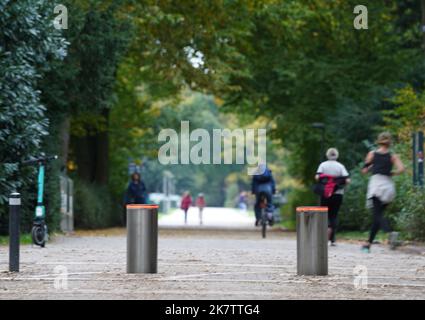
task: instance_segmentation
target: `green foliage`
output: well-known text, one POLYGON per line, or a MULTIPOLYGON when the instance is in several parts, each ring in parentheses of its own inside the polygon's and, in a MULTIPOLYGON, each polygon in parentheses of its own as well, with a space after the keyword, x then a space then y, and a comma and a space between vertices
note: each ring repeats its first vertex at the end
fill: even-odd
MULTIPOLYGON (((64 169, 60 159, 47 163, 45 170, 44 199, 46 210, 46 219, 50 231, 54 231, 59 229, 61 217, 60 208, 61 199, 60 188, 60 175, 64 173, 64 169)), ((48 131, 49 135, 43 138, 42 150, 48 155, 61 155, 61 147, 59 136, 61 122, 59 117, 50 117, 50 113, 48 109, 47 115, 51 118, 48 131)))
MULTIPOLYGON (((28 195, 35 191, 31 186, 35 184, 35 169, 19 169, 18 163, 32 156, 37 156, 41 154, 42 139, 47 133, 49 122, 45 115, 46 108, 41 102, 40 97, 41 93, 38 89, 39 80, 51 65, 51 61, 55 59, 61 59, 65 56, 66 43, 58 30, 53 28, 53 2, 45 0, 32 1, 26 0, 16 1, 0 0, 0 7, 0 70, 0 203, 0 219, 1 231, 5 232, 7 224, 7 209, 5 202, 10 192, 18 190, 22 193, 26 203, 32 203, 33 198, 28 195)), ((24 228, 32 215, 31 206, 23 209, 24 228)))
POLYGON ((86 12, 83 10, 84 18, 81 25, 77 28, 81 30, 71 43, 69 59, 78 70, 77 77, 74 81, 75 86, 70 93, 74 99, 73 103, 74 111, 77 115, 80 113, 95 113, 111 106, 113 97, 114 99, 113 90, 115 85, 116 69, 126 50, 131 32, 131 27, 130 22, 122 17, 118 17, 117 13, 119 9, 119 1, 112 1, 107 5, 100 1, 92 1, 86 12))
POLYGON ((238 196, 240 191, 237 184, 232 184, 226 188, 226 200, 224 204, 224 206, 229 207, 235 207, 237 203, 238 196))
MULTIPOLYGON (((152 155, 145 151, 151 149, 158 150, 161 144, 158 143, 157 136, 161 129, 169 128, 174 129, 178 134, 180 131, 181 121, 185 120, 190 121, 190 129, 202 128, 212 132, 213 129, 230 128, 236 124, 232 122, 230 117, 224 118, 219 114, 218 107, 213 97, 191 92, 185 92, 182 97, 181 101, 178 105, 166 104, 160 109, 160 112, 156 119, 152 119, 150 124, 151 132, 145 134, 142 145, 139 144, 133 145, 134 151, 133 155, 137 155, 137 152, 143 152, 139 157, 144 156, 147 161, 145 170, 143 175, 149 191, 162 191, 162 179, 158 179, 162 174, 164 170, 168 170, 174 175, 174 179, 176 183, 176 192, 180 194, 189 189, 194 197, 199 193, 204 193, 208 205, 223 206, 225 199, 225 180, 229 173, 241 171, 244 167, 240 165, 195 165, 191 164, 187 165, 174 165, 162 166, 157 160, 157 152, 152 155), (149 146, 147 142, 151 141, 150 136, 153 135, 155 141, 153 145, 149 146)), ((127 166, 126 159, 120 152, 122 146, 117 146, 116 153, 113 153, 114 161, 120 161, 127 166)), ((128 179, 127 172, 121 169, 119 178, 121 187, 121 191, 128 179)), ((142 127, 146 125, 143 122, 137 125, 142 127)), ((124 154, 128 150, 124 149, 124 154)))
POLYGON ((92 229, 99 228, 104 228, 120 224, 121 222, 123 212, 121 208, 112 202, 111 194, 106 186, 101 186, 85 182, 84 180, 74 179, 74 195, 76 200, 74 204, 75 227, 78 228, 92 229))
POLYGON ((425 191, 423 188, 413 185, 412 180, 412 175, 406 174, 397 178, 397 195, 396 199, 389 209, 390 219, 400 232, 408 239, 425 241, 425 191))
POLYGON ((425 190, 419 187, 413 186, 411 181, 408 179, 404 181, 399 189, 398 197, 395 205, 399 210, 398 214, 395 218, 399 229, 403 232, 408 239, 425 240, 425 190))
MULTIPOLYGON (((25 233, 27 234, 21 234, 20 239, 20 244, 23 245, 28 245, 33 243, 32 238, 30 233, 25 233)), ((4 246, 9 244, 9 236, 0 236, 0 246, 4 246)))
MULTIPOLYGON (((300 206, 314 206, 318 204, 318 198, 310 189, 304 188, 296 188, 289 191, 288 196, 288 202, 282 207, 281 211, 281 215, 285 224, 290 221, 294 222, 296 221, 296 208, 300 206)), ((290 225, 295 227, 295 223, 290 225)))
MULTIPOLYGON (((135 5, 134 13, 136 20, 137 35, 132 50, 132 56, 135 64, 139 66, 145 83, 145 87, 153 96, 178 94, 184 86, 200 91, 215 88, 222 85, 230 70, 236 70, 241 64, 242 54, 236 49, 236 44, 244 45, 247 28, 251 28, 253 24, 249 19, 249 12, 255 10, 257 5, 253 2, 244 0, 230 1, 215 0, 207 1, 200 0, 164 1, 146 0, 143 4, 135 5), (192 66, 191 58, 199 56, 204 57, 197 67, 192 66)), ((239 73, 245 72, 240 68, 239 73)))
MULTIPOLYGON (((60 173, 65 171, 69 160, 80 165, 77 172, 70 172, 71 177, 76 179, 74 201, 76 219, 75 223, 76 227, 93 228, 115 225, 121 223, 121 209, 115 206, 120 201, 115 201, 105 183, 108 179, 107 174, 108 151, 106 146, 100 150, 99 145, 108 145, 107 135, 109 128, 109 110, 115 102, 114 90, 118 65, 123 58, 132 34, 130 16, 122 11, 128 2, 118 1, 65 1, 61 3, 66 5, 72 18, 69 29, 64 32, 64 36, 70 42, 69 53, 63 62, 54 64, 54 68, 44 77, 42 84, 44 90, 43 97, 48 108, 48 114, 53 125, 49 130, 49 137, 45 139, 45 147, 52 153, 60 154, 62 162, 53 167, 46 184, 46 196, 53 210, 59 210, 57 199, 59 195, 57 186, 60 173), (101 134, 103 139, 95 140, 101 134), (92 183, 94 179, 98 183, 92 183)), ((59 221, 53 221, 49 223, 55 225, 59 221)))
POLYGON ((259 3, 257 10, 249 13, 251 24, 246 24, 244 37, 235 44, 241 56, 238 64, 232 65, 229 60, 223 60, 235 67, 228 69, 227 83, 218 90, 225 99, 229 112, 249 113, 256 115, 262 115, 275 120, 277 134, 291 153, 291 174, 306 183, 310 183, 319 158, 321 134, 310 127, 312 122, 325 122, 327 145, 341 146, 343 158, 353 167, 364 155, 361 147, 352 148, 349 144, 361 146, 361 142, 371 136, 373 128, 380 120, 379 110, 385 107, 384 100, 390 96, 392 90, 398 83, 407 79, 407 73, 419 62, 421 51, 404 47, 406 27, 402 29, 396 27, 397 16, 396 11, 397 5, 395 1, 384 2, 367 1, 370 26, 366 33, 353 29, 353 7, 358 4, 354 1, 284 1, 269 3, 259 3), (406 59, 413 63, 407 65, 406 59))
MULTIPOLYGON (((272 151, 272 170, 288 180, 310 185, 320 158, 321 132, 311 128, 311 122, 324 122, 326 147, 333 145, 340 149, 341 160, 349 169, 353 168, 353 184, 348 188, 341 214, 341 228, 346 229, 367 229, 371 214, 364 208, 367 177, 361 176, 357 165, 368 149, 363 142, 372 140, 377 126, 383 124, 399 138, 403 157, 408 158, 410 131, 423 129, 423 88, 425 65, 420 47, 420 3, 414 0, 364 1, 369 10, 369 30, 359 31, 353 28, 353 9, 357 1, 296 0, 280 1, 263 0, 259 1, 185 0, 177 1, 63 0, 69 10, 70 28, 61 33, 52 27, 53 2, 48 0, 0 1, 0 196, 0 230, 7 225, 5 200, 9 192, 18 188, 24 195, 24 224, 31 220, 35 191, 35 169, 27 167, 18 172, 17 162, 42 152, 62 154, 62 162, 48 166, 46 185, 46 202, 52 212, 48 217, 50 225, 58 225, 58 174, 70 159, 78 165, 76 175, 83 179, 77 182, 76 205, 77 225, 86 227, 107 226, 119 220, 119 210, 112 209, 112 201, 119 203, 127 182, 128 158, 156 160, 157 134, 163 128, 179 128, 181 120, 190 120, 193 127, 214 128, 241 126, 231 115, 222 116, 219 111, 239 114, 241 120, 250 123, 261 118, 271 123, 273 138, 281 140, 286 150, 284 155, 272 151), (63 62, 66 44, 64 38, 70 43, 69 53, 63 62), (69 123, 71 123, 71 147, 68 152, 69 123), (204 93, 217 95, 218 100, 204 93), (108 166, 112 174, 108 181, 108 166)), ((242 166, 175 166, 170 169, 176 177, 178 193, 190 188, 194 194, 205 191, 208 204, 224 204, 226 186, 230 197, 242 186, 248 186, 247 178, 241 179, 242 166), (231 184, 225 185, 230 173, 234 173, 231 184)), ((420 193, 401 180, 400 193, 418 200, 413 204, 396 201, 388 211, 393 221, 412 236, 421 235, 418 226, 422 226, 420 193)), ((318 203, 311 191, 298 186, 290 194, 283 215, 293 219, 296 206, 318 203)), ((164 168, 150 160, 146 162, 145 179, 150 190, 161 191, 160 176, 164 168)), ((278 181, 282 186, 291 183, 278 181)))
POLYGON ((95 129, 97 129, 99 119, 95 117, 101 110, 110 107, 114 98, 113 91, 115 85, 116 69, 124 54, 131 34, 131 19, 127 16, 123 16, 119 14, 125 2, 114 0, 105 2, 100 0, 86 1, 65 0, 61 3, 69 8, 70 25, 68 29, 64 31, 64 36, 70 44, 68 54, 63 62, 55 63, 53 69, 46 76, 43 83, 50 88, 43 93, 49 108, 55 111, 54 116, 63 114, 84 115, 76 119, 82 122, 81 127, 76 120, 77 132, 81 133, 93 120, 95 129))
MULTIPOLYGON (((425 129, 425 95, 423 84, 416 89, 412 85, 408 85, 396 90, 394 95, 390 101, 394 104, 394 108, 384 112, 384 122, 383 129, 393 133, 397 141, 396 150, 402 158, 410 162, 411 158, 412 147, 411 136, 413 132, 422 131, 425 129)), ((392 220, 396 223, 399 230, 409 239, 414 239, 425 240, 425 235, 424 231, 425 223, 425 194, 424 189, 413 185, 412 178, 412 166, 409 162, 407 166, 408 169, 406 174, 397 178, 398 194, 395 203, 391 206, 392 220)))
POLYGON ((366 208, 366 196, 368 180, 368 176, 361 174, 361 166, 358 166, 350 172, 351 176, 351 183, 346 189, 343 200, 343 203, 340 210, 338 230, 359 230, 364 231, 370 229, 371 218, 371 214, 370 210, 366 208))
POLYGON ((385 129, 395 133, 400 142, 407 143, 410 141, 412 133, 421 130, 425 130, 425 91, 420 92, 416 92, 411 85, 407 85, 406 87, 396 90, 394 95, 390 101, 396 106, 394 109, 384 111, 384 123, 385 129))

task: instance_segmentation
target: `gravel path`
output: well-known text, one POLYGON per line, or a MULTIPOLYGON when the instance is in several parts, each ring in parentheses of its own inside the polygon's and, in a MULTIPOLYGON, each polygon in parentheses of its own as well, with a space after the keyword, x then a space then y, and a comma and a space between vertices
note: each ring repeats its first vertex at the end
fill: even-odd
POLYGON ((21 272, 17 274, 7 273, 8 253, 7 247, 0 247, 0 299, 30 299, 35 298, 58 299, 425 299, 425 256, 392 251, 383 246, 375 246, 371 254, 361 253, 357 244, 341 243, 336 247, 329 248, 329 277, 300 277, 296 275, 296 245, 294 233, 272 232, 266 240, 261 239, 258 231, 230 231, 161 229, 159 239, 159 273, 152 275, 126 275, 126 246, 125 229, 91 234, 81 233, 71 237, 58 237, 44 249, 31 246, 23 246, 21 252, 21 272), (368 277, 367 288, 356 289, 354 285, 354 270, 357 265, 367 267, 368 277), (68 272, 68 288, 60 287, 58 273, 68 272))

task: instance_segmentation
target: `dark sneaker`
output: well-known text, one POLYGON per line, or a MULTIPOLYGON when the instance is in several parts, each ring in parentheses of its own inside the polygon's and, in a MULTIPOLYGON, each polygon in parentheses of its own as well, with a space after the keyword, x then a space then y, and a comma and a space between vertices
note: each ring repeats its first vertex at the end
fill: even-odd
POLYGON ((256 227, 260 226, 259 225, 260 220, 256 219, 255 224, 256 227))
POLYGON ((331 242, 331 246, 334 247, 336 247, 336 245, 337 247, 336 242, 331 242))

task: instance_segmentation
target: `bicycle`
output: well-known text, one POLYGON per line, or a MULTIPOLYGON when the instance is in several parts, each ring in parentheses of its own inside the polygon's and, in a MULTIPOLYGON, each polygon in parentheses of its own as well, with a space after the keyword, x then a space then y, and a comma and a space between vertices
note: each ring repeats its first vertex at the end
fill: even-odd
POLYGON ((267 198, 264 194, 260 194, 260 199, 259 206, 261 210, 261 224, 262 234, 262 238, 266 238, 267 225, 268 225, 272 226, 273 222, 273 213, 271 213, 271 218, 269 218, 269 214, 267 211, 268 204, 267 202, 267 198))
POLYGON ((48 240, 48 230, 47 225, 45 221, 45 208, 43 200, 44 190, 45 164, 49 161, 59 158, 55 155, 55 156, 42 157, 28 160, 23 162, 23 165, 31 165, 36 164, 38 165, 37 198, 37 205, 36 205, 31 233, 33 243, 41 247, 45 247, 45 245, 48 240))

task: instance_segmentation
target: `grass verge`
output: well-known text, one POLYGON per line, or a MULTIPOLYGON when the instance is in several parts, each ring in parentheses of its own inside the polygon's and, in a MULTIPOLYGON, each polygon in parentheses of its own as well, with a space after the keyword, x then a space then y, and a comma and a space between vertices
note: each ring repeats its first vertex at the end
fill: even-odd
MULTIPOLYGON (((27 233, 29 234, 21 234, 20 237, 20 244, 27 245, 25 244, 30 244, 32 243, 31 234, 27 233)), ((3 246, 8 245, 9 243, 9 236, 0 236, 0 245, 3 246)))

